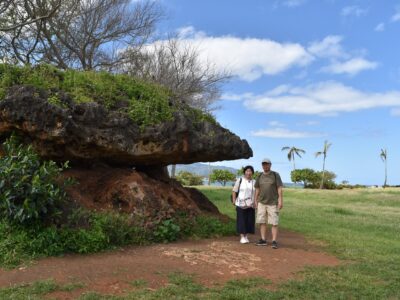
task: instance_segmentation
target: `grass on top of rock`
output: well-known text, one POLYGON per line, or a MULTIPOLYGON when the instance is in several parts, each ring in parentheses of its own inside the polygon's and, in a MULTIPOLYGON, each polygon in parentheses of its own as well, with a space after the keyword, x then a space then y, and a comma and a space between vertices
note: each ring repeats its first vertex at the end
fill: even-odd
POLYGON ((192 108, 182 104, 178 106, 173 100, 174 96, 168 89, 160 85, 122 74, 113 74, 103 71, 95 71, 61 70, 49 65, 41 65, 20 67, 6 64, 0 64, 0 100, 5 98, 10 87, 18 85, 30 85, 47 92, 49 103, 64 108, 65 104, 61 100, 60 93, 67 93, 75 103, 96 102, 101 104, 110 110, 117 110, 125 113, 137 124, 143 128, 147 126, 164 122, 173 119, 174 111, 183 110, 197 121, 205 121, 216 122, 212 116, 197 109, 192 108))

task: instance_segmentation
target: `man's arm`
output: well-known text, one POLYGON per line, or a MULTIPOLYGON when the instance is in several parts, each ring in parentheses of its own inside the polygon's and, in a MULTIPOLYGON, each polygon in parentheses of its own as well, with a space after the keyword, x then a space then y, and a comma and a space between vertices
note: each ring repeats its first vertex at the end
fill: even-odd
POLYGON ((282 186, 279 186, 278 189, 278 208, 281 209, 283 208, 283 190, 282 186))
POLYGON ((254 198, 255 202, 254 200, 255 208, 259 207, 258 206, 258 198, 260 190, 259 188, 255 188, 255 200, 254 198))

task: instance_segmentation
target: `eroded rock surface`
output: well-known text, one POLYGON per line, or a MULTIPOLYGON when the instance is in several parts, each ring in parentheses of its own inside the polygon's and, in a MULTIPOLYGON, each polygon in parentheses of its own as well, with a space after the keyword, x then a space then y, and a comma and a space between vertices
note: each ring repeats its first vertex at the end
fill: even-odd
POLYGON ((50 104, 45 93, 28 86, 16 86, 9 90, 6 100, 0 101, 0 135, 6 137, 13 131, 22 134, 28 143, 32 144, 38 153, 44 158, 59 161, 69 160, 72 164, 103 163, 113 166, 165 166, 171 164, 227 160, 252 157, 252 151, 247 142, 243 140, 218 124, 206 121, 199 122, 191 119, 181 112, 176 112, 173 120, 149 127, 142 130, 130 119, 124 114, 114 111, 109 111, 99 104, 95 103, 87 103, 77 104, 72 102, 67 95, 61 95, 61 105, 50 104))

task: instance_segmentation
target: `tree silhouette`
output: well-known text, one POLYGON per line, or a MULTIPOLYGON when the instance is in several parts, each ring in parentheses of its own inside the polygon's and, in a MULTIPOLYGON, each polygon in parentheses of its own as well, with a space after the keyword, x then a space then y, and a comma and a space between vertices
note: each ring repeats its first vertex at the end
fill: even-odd
POLYGON ((380 157, 384 163, 385 165, 385 178, 383 187, 385 188, 387 184, 387 149, 381 149, 380 157))
POLYGON ((324 145, 324 147, 322 151, 319 151, 315 153, 315 157, 317 157, 321 155, 323 155, 323 163, 322 174, 320 188, 321 189, 323 188, 325 172, 325 165, 327 153, 329 149, 332 144, 325 140, 324 145))
POLYGON ((282 151, 286 151, 288 150, 287 156, 289 161, 293 161, 293 170, 296 170, 295 163, 295 155, 296 155, 301 158, 302 157, 301 154, 305 154, 305 150, 298 148, 294 147, 296 146, 288 147, 290 146, 286 146, 281 149, 282 151))

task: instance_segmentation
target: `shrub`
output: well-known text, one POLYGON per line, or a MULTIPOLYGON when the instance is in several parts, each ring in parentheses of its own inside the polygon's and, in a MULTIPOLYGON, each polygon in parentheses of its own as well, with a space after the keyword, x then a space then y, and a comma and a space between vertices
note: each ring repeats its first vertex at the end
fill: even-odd
POLYGON ((19 143, 17 137, 12 135, 3 145, 4 154, 0 159, 0 215, 10 221, 22 224, 29 224, 38 220, 47 220, 57 216, 60 212, 59 208, 61 203, 65 200, 67 196, 62 187, 55 181, 59 176, 61 171, 67 167, 67 163, 59 167, 55 162, 49 161, 41 161, 38 156, 33 150, 31 146, 25 146, 19 143))
MULTIPOLYGON (((321 183, 322 175, 322 171, 317 172, 312 169, 306 168, 304 169, 296 169, 291 172, 291 180, 294 182, 303 182, 305 188, 319 188, 321 183)), ((323 188, 330 189, 334 189, 337 187, 334 181, 336 177, 335 173, 329 171, 325 171, 324 178, 324 184, 323 188)))
POLYGON ((181 229, 179 225, 176 224, 174 219, 172 218, 173 219, 168 219, 161 221, 161 222, 155 229, 153 234, 154 236, 154 240, 157 242, 163 242, 165 243, 177 240, 180 236, 181 229))
POLYGON ((42 224, 36 223, 29 227, 10 223, 6 220, 0 220, 0 265, 5 266, 15 266, 26 260, 46 256, 54 256, 66 253, 91 253, 120 246, 131 244, 146 244, 151 238, 150 233, 141 226, 133 223, 131 217, 127 215, 115 213, 98 213, 86 211, 80 211, 76 214, 71 214, 68 221, 60 227, 51 224, 46 226, 42 224), (77 216, 86 218, 87 225, 75 228, 77 216))
POLYGON ((141 225, 141 221, 132 219, 132 216, 125 214, 106 212, 101 213, 84 210, 75 210, 68 218, 67 222, 59 226, 36 223, 29 227, 10 223, 6 219, 0 220, 0 266, 13 267, 27 260, 47 256, 55 256, 67 253, 91 253, 126 245, 137 244, 146 244, 150 241, 159 242, 171 242, 183 237, 192 236, 203 238, 215 236, 231 235, 235 233, 234 220, 225 222, 213 216, 200 215, 194 218, 182 213, 177 213, 174 218, 163 220, 152 230, 147 229, 141 225))
POLYGON ((203 184, 203 180, 202 177, 186 171, 181 171, 177 174, 176 178, 182 185, 191 186, 197 185, 201 185, 203 184))
POLYGON ((228 181, 234 181, 236 178, 235 174, 234 174, 227 170, 218 169, 214 169, 211 174, 210 177, 211 181, 214 182, 218 182, 225 186, 228 181))
POLYGON ((204 215, 198 215, 195 220, 195 225, 193 226, 192 235, 203 238, 215 236, 222 236, 235 234, 235 224, 233 220, 231 220, 224 222, 216 217, 204 215))

